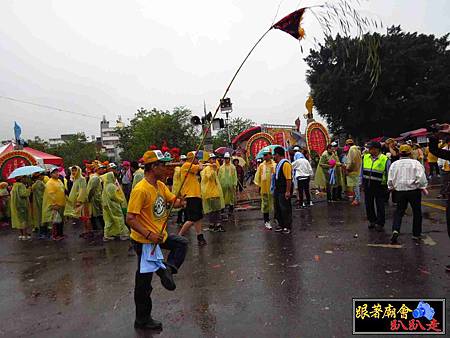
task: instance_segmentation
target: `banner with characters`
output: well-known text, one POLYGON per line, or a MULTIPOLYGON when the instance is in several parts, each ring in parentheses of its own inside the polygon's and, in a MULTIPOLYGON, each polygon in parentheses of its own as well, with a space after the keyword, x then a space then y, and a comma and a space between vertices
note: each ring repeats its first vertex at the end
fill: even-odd
POLYGON ((5 154, 0 157, 0 174, 3 179, 7 179, 14 169, 24 166, 35 165, 37 164, 36 159, 30 154, 27 152, 18 150, 16 151, 12 151, 5 154))
POLYGON ((246 153, 248 157, 249 161, 255 159, 257 154, 258 154, 261 149, 269 145, 274 144, 274 138, 269 134, 264 132, 260 132, 252 136, 248 141, 246 147, 246 153))
POLYGON ((307 125, 306 131, 306 140, 308 148, 309 153, 315 151, 319 157, 325 150, 330 141, 330 137, 326 128, 321 123, 317 122, 312 122, 307 125))

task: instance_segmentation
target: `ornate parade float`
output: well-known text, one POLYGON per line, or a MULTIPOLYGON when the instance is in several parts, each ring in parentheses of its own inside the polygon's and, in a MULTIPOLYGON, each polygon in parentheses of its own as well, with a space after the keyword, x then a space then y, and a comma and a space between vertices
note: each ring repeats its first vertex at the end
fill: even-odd
POLYGON ((309 97, 305 105, 307 112, 304 116, 307 122, 307 125, 304 133, 301 133, 300 128, 301 123, 299 118, 295 121, 295 125, 280 125, 264 124, 247 129, 235 137, 232 141, 232 145, 236 149, 236 153, 246 157, 248 161, 254 160, 261 149, 269 145, 279 145, 288 150, 293 148, 296 145, 308 150, 312 157, 320 155, 325 150, 327 145, 330 141, 330 136, 325 126, 321 123, 316 121, 313 116, 313 99, 309 97))

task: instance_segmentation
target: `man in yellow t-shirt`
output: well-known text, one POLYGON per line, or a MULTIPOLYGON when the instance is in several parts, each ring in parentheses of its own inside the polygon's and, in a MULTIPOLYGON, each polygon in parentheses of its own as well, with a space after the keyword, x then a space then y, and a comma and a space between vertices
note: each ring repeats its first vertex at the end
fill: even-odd
POLYGON ((291 203, 292 187, 292 165, 285 157, 285 149, 280 146, 273 149, 276 164, 275 173, 273 181, 274 195, 274 216, 278 223, 278 225, 275 230, 277 232, 281 232, 285 234, 290 234, 292 225, 292 207, 291 203))
POLYGON ((438 164, 438 157, 433 154, 429 151, 429 147, 428 146, 425 150, 425 155, 427 158, 429 165, 429 178, 433 177, 435 173, 436 177, 440 177, 440 172, 438 164))
POLYGON ((193 225, 196 231, 198 243, 199 246, 203 246, 207 244, 202 231, 202 225, 201 221, 203 217, 203 213, 201 193, 201 186, 198 177, 199 172, 204 168, 199 162, 195 155, 194 151, 187 153, 187 161, 181 166, 181 196, 186 199, 185 217, 186 221, 180 230, 179 235, 182 236, 186 234, 193 225))
POLYGON ((131 239, 138 258, 138 268, 136 273, 135 282, 134 298, 136 307, 136 317, 134 326, 138 329, 162 329, 162 323, 151 318, 152 302, 150 297, 152 290, 151 284, 153 272, 141 272, 142 266, 141 260, 144 250, 148 248, 148 244, 159 244, 160 248, 170 250, 165 267, 159 266, 153 270, 160 277, 162 285, 167 289, 173 291, 176 287, 172 274, 176 274, 184 261, 186 255, 188 242, 184 237, 173 235, 168 235, 166 224, 168 216, 168 204, 173 203, 175 207, 183 207, 184 201, 177 198, 160 179, 164 178, 164 164, 172 159, 163 156, 160 150, 146 152, 142 159, 144 166, 144 177, 132 190, 128 207, 127 222, 131 228, 131 239))

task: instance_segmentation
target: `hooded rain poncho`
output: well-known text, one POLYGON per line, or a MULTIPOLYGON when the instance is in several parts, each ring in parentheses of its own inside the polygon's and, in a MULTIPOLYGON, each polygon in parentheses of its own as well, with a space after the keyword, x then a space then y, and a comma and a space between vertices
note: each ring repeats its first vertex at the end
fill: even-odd
POLYGON ((31 225, 31 211, 29 198, 30 192, 23 183, 17 182, 13 186, 11 193, 11 218, 12 228, 19 229, 25 229, 31 225))
POLYGON ((92 217, 98 217, 102 215, 102 183, 100 178, 96 173, 90 176, 89 181, 87 185, 87 199, 89 203, 89 209, 92 217))
POLYGON ((55 219, 55 213, 58 213, 58 218, 62 219, 64 213, 64 209, 66 201, 65 190, 63 182, 59 179, 50 178, 48 182, 46 183, 43 197, 42 212, 42 223, 49 223, 50 227, 55 219), (54 210, 54 207, 58 207, 58 210, 54 210))
POLYGON ((76 166, 77 171, 73 179, 73 185, 66 203, 66 207, 64 212, 64 216, 74 218, 79 218, 83 216, 84 209, 84 205, 86 202, 86 179, 82 176, 80 167, 76 166))
POLYGON ((330 184, 330 176, 329 171, 330 167, 329 162, 332 159, 336 161, 335 172, 335 184, 332 186, 340 186, 345 187, 345 179, 340 166, 340 162, 338 157, 335 153, 329 154, 327 150, 325 150, 322 155, 319 161, 316 172, 315 179, 315 184, 321 189, 326 189, 327 184, 330 184))
POLYGON ((225 205, 234 205, 236 197, 237 175, 236 168, 232 163, 228 164, 224 163, 220 168, 218 174, 223 193, 225 205))
POLYGON ((261 211, 264 213, 270 213, 273 209, 273 195, 271 191, 271 186, 272 176, 275 172, 276 164, 272 159, 270 162, 263 161, 258 167, 257 171, 255 175, 254 183, 260 188, 261 200, 261 211))
POLYGON ((116 184, 116 180, 113 173, 109 172, 101 177, 104 181, 104 188, 102 194, 103 217, 105 222, 104 235, 105 237, 124 236, 129 236, 129 231, 126 226, 122 208, 125 198, 123 194, 116 184))
POLYGON ((217 174, 217 170, 212 166, 207 166, 200 172, 201 178, 201 192, 202 196, 203 212, 206 214, 217 211, 221 210, 225 207, 224 198, 220 182, 217 174))
POLYGON ((42 225, 42 211, 43 197, 45 189, 45 185, 43 181, 39 179, 32 185, 32 214, 33 226, 35 229, 41 227, 42 225))

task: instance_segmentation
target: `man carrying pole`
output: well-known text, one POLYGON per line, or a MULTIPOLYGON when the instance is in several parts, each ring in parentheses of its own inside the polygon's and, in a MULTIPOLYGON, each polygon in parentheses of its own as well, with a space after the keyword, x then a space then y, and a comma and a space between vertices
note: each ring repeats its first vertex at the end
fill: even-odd
POLYGON ((138 257, 138 262, 135 280, 134 298, 136 309, 136 317, 134 325, 136 329, 162 329, 161 322, 154 320, 151 315, 152 309, 151 293, 152 289, 151 283, 154 271, 160 277, 162 285, 167 289, 171 291, 175 290, 176 286, 172 275, 177 273, 185 258, 187 250, 188 241, 183 237, 175 235, 168 235, 165 225, 168 213, 167 204, 171 203, 176 207, 183 207, 184 201, 175 197, 161 180, 164 176, 164 164, 172 159, 166 157, 158 150, 146 152, 143 157, 144 169, 144 179, 139 182, 132 191, 128 207, 127 222, 131 228, 131 239, 138 257), (163 264, 161 260, 162 254, 159 249, 154 253, 150 253, 153 248, 170 250, 167 261, 163 264))

